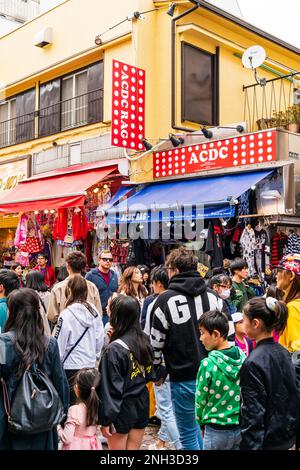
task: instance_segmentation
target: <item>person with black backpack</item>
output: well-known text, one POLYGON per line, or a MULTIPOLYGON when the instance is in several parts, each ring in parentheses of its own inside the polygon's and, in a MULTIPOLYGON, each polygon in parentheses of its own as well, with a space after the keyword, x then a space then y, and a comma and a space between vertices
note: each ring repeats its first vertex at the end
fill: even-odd
POLYGON ((0 337, 0 450, 58 450, 58 442, 57 425, 64 419, 68 406, 69 387, 65 373, 61 364, 57 342, 53 337, 47 337, 44 333, 43 321, 40 312, 39 298, 36 292, 28 288, 14 290, 8 297, 7 301, 9 316, 5 326, 5 331, 0 337))
POLYGON ((152 310, 153 314, 150 331, 151 335, 151 341, 154 351, 154 364, 156 369, 157 381, 164 380, 169 372, 170 379, 172 404, 183 450, 200 450, 202 446, 202 440, 199 427, 196 423, 195 409, 196 378, 201 360, 208 355, 200 341, 198 327, 198 322, 203 313, 212 310, 222 310, 223 300, 207 289, 205 282, 197 271, 198 260, 191 251, 182 247, 171 251, 167 258, 166 263, 169 279, 168 289, 157 297, 152 310), (162 364, 162 355, 165 361, 166 369, 162 364))

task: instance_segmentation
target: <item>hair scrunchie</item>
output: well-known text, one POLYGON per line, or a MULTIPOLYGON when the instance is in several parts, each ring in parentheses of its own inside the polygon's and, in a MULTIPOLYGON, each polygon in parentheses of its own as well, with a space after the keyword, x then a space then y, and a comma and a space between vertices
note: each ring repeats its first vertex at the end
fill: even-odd
POLYGON ((277 311, 276 310, 276 305, 278 301, 276 298, 272 297, 267 297, 266 300, 266 305, 269 310, 273 312, 277 311))

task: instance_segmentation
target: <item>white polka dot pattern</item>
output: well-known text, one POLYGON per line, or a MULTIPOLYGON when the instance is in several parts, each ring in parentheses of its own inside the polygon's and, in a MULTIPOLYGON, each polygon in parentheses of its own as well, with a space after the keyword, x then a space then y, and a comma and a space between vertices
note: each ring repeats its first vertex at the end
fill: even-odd
MULTIPOLYGON (((249 135, 239 136, 218 141, 208 142, 182 148, 173 149, 168 151, 169 162, 171 165, 168 176, 188 174, 211 170, 234 167, 243 167, 249 165, 261 164, 276 160, 276 131, 266 130, 249 135)), ((162 160, 164 152, 154 152, 153 157, 155 162, 154 169, 154 179, 163 177, 162 160), (155 167, 159 165, 159 170, 155 167)))
MULTIPOLYGON (((112 145, 127 148, 139 151, 145 150, 141 140, 145 135, 144 129, 145 123, 145 71, 136 67, 132 67, 119 61, 113 60, 113 77, 112 81, 113 85, 112 94, 112 145)), ((162 169, 159 165, 161 161, 159 159, 155 171, 155 177, 162 173, 162 169)))

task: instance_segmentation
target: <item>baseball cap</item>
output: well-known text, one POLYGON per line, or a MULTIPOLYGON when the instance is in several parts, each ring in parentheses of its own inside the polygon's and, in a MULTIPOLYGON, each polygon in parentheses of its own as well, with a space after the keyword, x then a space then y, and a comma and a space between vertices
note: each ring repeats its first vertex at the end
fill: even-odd
POLYGON ((277 266, 274 266, 274 268, 281 269, 293 272, 297 275, 300 276, 300 254, 290 254, 283 257, 277 266))
POLYGON ((241 312, 236 312, 231 315, 233 323, 237 323, 238 322, 243 321, 243 313, 241 312))

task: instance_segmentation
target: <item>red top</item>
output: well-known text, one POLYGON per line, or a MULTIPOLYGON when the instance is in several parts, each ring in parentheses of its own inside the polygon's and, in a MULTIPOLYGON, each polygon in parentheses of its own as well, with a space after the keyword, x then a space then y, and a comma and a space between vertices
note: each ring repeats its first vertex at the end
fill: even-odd
POLYGON ((53 268, 47 265, 46 265, 45 269, 43 269, 38 266, 37 266, 33 269, 42 272, 44 275, 44 281, 47 286, 51 289, 56 280, 55 272, 53 268))
POLYGON ((100 274, 103 278, 104 280, 107 285, 108 286, 110 282, 110 271, 109 271, 106 273, 103 272, 99 269, 98 269, 100 274))

